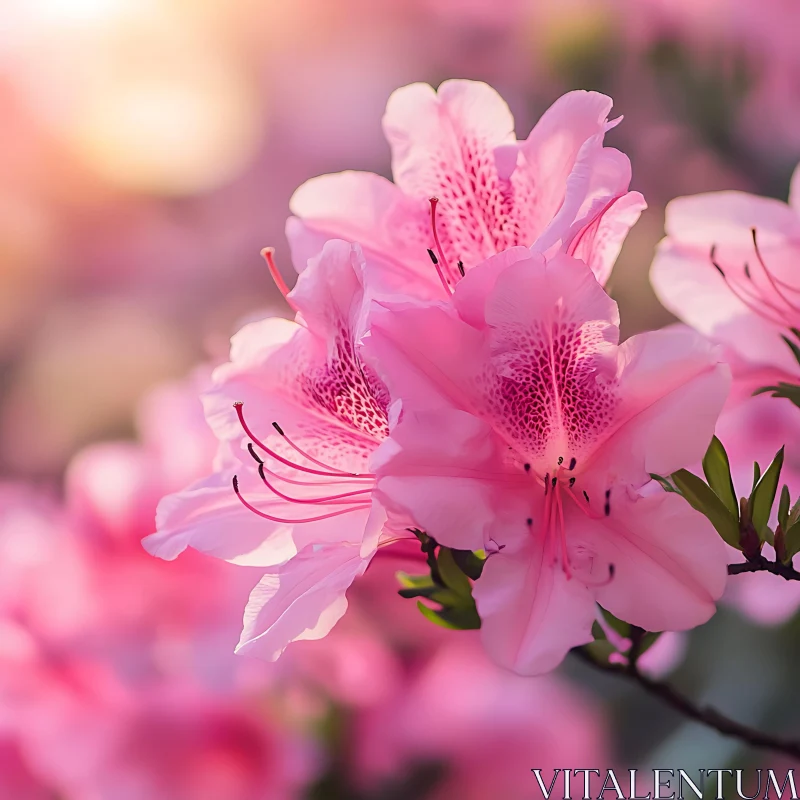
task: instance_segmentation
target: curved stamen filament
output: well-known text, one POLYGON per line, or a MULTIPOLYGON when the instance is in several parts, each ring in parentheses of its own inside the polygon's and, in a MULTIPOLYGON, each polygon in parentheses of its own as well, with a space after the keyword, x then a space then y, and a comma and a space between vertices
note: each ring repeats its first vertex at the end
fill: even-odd
POLYGON ((372 505, 368 503, 352 504, 347 508, 314 517, 298 519, 290 519, 273 516, 260 510, 247 501, 242 495, 239 488, 237 476, 233 476, 233 488, 237 497, 244 507, 259 516, 270 521, 282 524, 299 524, 319 521, 350 513, 369 509, 372 505))
MULTIPOLYGON (((754 228, 751 230, 754 248, 757 260, 769 282, 778 295, 787 305, 794 312, 800 313, 800 308, 787 298, 779 287, 777 278, 773 275, 766 265, 761 253, 757 238, 757 230, 754 228)), ((786 288, 791 289, 793 288, 782 282, 786 288)), ((800 291, 796 287, 793 291, 800 291)))
POLYGON ((244 418, 242 402, 236 402, 234 405, 241 425, 244 431, 253 443, 273 458, 289 467, 309 474, 327 477, 342 478, 345 474, 350 480, 361 479, 373 480, 375 475, 367 474, 356 474, 348 475, 341 472, 323 471, 298 464, 282 456, 270 448, 259 439, 253 433, 249 428, 244 418))
POLYGON ((349 498, 364 495, 371 495, 372 489, 368 489, 356 490, 326 497, 314 498, 298 498, 289 496, 282 492, 270 483, 266 478, 264 465, 260 464, 258 470, 261 478, 266 487, 278 496, 287 501, 302 504, 328 504, 337 505, 352 504, 352 501, 346 503, 336 502, 349 498))
POLYGON ((442 267, 449 273, 450 269, 442 248, 438 235, 436 223, 436 209, 439 201, 437 197, 432 197, 429 199, 431 212, 431 222, 432 232, 438 256, 438 261, 432 258, 438 274, 446 293, 449 297, 452 293, 452 289, 446 279, 442 267))
MULTIPOLYGON (((762 296, 757 294, 750 294, 744 290, 745 284, 739 285, 729 277, 715 259, 715 247, 711 248, 710 261, 720 274, 728 287, 737 299, 755 314, 772 323, 781 327, 791 325, 784 316, 784 312, 776 307, 762 296)), ((754 288, 748 291, 756 292, 754 288)))
POLYGON ((324 469, 339 473, 344 476, 354 476, 355 474, 324 463, 311 455, 302 449, 292 441, 277 422, 273 422, 272 424, 276 431, 282 436, 289 446, 302 456, 318 466, 324 469))
POLYGON ((261 254, 267 264, 271 276, 275 284, 289 305, 294 311, 298 310, 296 305, 289 296, 290 291, 275 263, 274 256, 274 248, 270 247, 266 247, 261 250, 261 254))
POLYGON ((248 451, 253 458, 271 478, 293 485, 308 487, 317 486, 337 486, 347 481, 343 479, 319 480, 297 480, 278 473, 268 468, 265 463, 256 452, 252 443, 248 443, 247 447, 248 451))

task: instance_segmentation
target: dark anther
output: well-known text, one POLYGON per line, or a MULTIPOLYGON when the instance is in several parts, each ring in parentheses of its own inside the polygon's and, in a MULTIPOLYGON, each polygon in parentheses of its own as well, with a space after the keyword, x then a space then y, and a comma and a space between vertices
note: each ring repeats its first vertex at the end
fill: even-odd
POLYGON ((529 472, 531 468, 531 467, 530 463, 525 463, 524 466, 524 470, 527 472, 529 472))
POLYGON ((609 580, 614 578, 615 573, 615 566, 612 562, 609 565, 609 580))
POLYGON ((239 408, 243 406, 243 402, 241 401, 235 401, 233 405, 234 408, 239 408))
POLYGON ((232 481, 234 491, 237 495, 239 494, 238 477, 234 474, 232 481))
POLYGON ((747 278, 751 280, 752 280, 750 272, 749 264, 745 263, 744 266, 744 272, 747 278))
POLYGON ((563 464, 564 458, 560 456, 557 462, 559 466, 563 464))
POLYGON ((432 261, 434 265, 438 265, 438 261, 437 257, 432 249, 428 248, 427 250, 428 254, 432 261))
POLYGON ((544 478, 544 482, 545 496, 547 495, 549 483, 549 479, 550 477, 548 472, 544 478))
POLYGON ((527 526, 531 527, 533 523, 533 519, 531 518, 527 518, 526 522, 527 526))
POLYGON ((262 459, 258 455, 255 451, 252 443, 248 443, 247 448, 251 456, 258 464, 263 465, 264 463, 262 459))
POLYGON ((553 488, 555 488, 557 483, 557 477, 555 476, 553 476, 551 480, 551 484, 553 488))
POLYGON ((583 495, 587 503, 590 502, 588 494, 584 489, 583 494, 583 495))
POLYGON ((574 476, 569 479, 569 487, 571 488, 574 486, 576 479, 574 476))
POLYGON ((465 269, 462 261, 460 259, 457 263, 457 266, 461 276, 464 277, 465 275, 465 269))
POLYGON ((577 462, 575 457, 572 457, 570 461, 568 469, 571 471, 575 468, 577 462))
POLYGON ((607 489, 605 493, 605 501, 604 510, 605 516, 610 516, 610 498, 611 490, 607 489))
POLYGON ((277 422, 273 422, 272 425, 275 429, 281 436, 285 436, 284 432, 277 422))

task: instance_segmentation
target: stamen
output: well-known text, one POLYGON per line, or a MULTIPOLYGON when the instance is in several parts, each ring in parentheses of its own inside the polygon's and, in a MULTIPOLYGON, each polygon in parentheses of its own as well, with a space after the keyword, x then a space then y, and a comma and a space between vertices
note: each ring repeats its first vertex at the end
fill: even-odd
POLYGON ((345 509, 331 512, 326 514, 315 517, 300 519, 288 519, 276 517, 268 514, 258 509, 247 501, 241 494, 238 483, 238 477, 234 476, 232 481, 235 494, 242 504, 249 510, 259 516, 270 521, 282 524, 297 524, 308 523, 327 519, 349 513, 365 510, 370 508, 370 504, 354 504, 345 509))
POLYGON ((572 457, 569 464, 568 469, 570 471, 574 470, 575 467, 577 463, 576 457, 572 457))
POLYGON ((337 501, 351 497, 372 493, 372 489, 356 490, 326 497, 314 498, 298 498, 287 495, 279 490, 266 479, 263 461, 258 468, 259 474, 265 486, 278 496, 287 501, 302 504, 341 504, 335 501, 337 501))
POLYGON ((435 196, 429 199, 431 211, 431 224, 434 241, 441 264, 434 260, 434 264, 436 268, 445 291, 448 295, 452 295, 452 290, 446 279, 442 267, 449 273, 450 269, 444 254, 438 235, 436 223, 436 210, 439 200, 435 196))
POLYGON ((324 469, 338 472, 344 476, 354 476, 354 473, 348 472, 322 462, 315 458, 295 444, 285 433, 281 427, 277 422, 273 422, 272 424, 276 431, 283 437, 287 444, 302 456, 318 466, 324 469))
POLYGON ((800 313, 800 308, 787 298, 778 286, 779 283, 786 288, 796 291, 800 291, 796 287, 792 287, 773 276, 771 272, 767 267, 761 253, 757 238, 757 231, 753 227, 751 230, 755 253, 759 264, 761 267, 773 288, 782 300, 794 311, 800 313))
MULTIPOLYGON (((340 478, 344 477, 342 472, 332 472, 316 470, 302 465, 297 464, 282 456, 274 451, 257 438, 249 428, 244 418, 243 411, 243 403, 237 400, 234 404, 240 423, 245 433, 253 442, 257 446, 269 455, 285 465, 297 470, 311 474, 318 475, 325 477, 335 477, 340 478)), ((372 479, 376 476, 369 474, 360 474, 346 475, 350 479, 372 479)))
POLYGON ((457 263, 457 266, 461 277, 465 277, 465 270, 463 262, 460 259, 457 263))
POLYGON ((546 497, 548 493, 548 489, 550 481, 550 477, 549 473, 547 473, 544 479, 544 485, 545 495, 546 497))
POLYGON ((530 472, 531 467, 530 463, 526 463, 525 462, 524 467, 525 472, 530 472))
POLYGON ((558 466, 562 465, 564 460, 563 456, 559 456, 557 462, 558 466))
POLYGON ((586 502, 589 503, 590 501, 588 494, 584 489, 583 494, 584 497, 586 502))
POLYGON ((574 486, 576 479, 574 476, 569 479, 569 486, 570 488, 574 487, 574 486))
POLYGON ((605 493, 605 497, 604 512, 605 516, 610 516, 610 499, 611 489, 607 489, 605 493))
POLYGON ((274 256, 274 247, 266 247, 261 250, 261 254, 264 258, 267 264, 271 276, 276 286, 292 309, 296 311, 298 310, 292 299, 288 297, 290 291, 275 263, 274 256))

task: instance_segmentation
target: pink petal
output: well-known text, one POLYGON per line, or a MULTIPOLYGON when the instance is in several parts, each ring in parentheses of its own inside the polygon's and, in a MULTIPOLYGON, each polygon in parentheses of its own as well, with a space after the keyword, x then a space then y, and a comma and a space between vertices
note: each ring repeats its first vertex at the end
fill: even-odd
POLYGON ((457 286, 454 294, 453 301, 459 315, 464 321, 477 328, 485 327, 486 301, 492 290, 499 275, 509 266, 519 261, 529 260, 533 257, 529 248, 518 246, 509 249, 489 258, 477 268, 470 270, 457 286))
POLYGON ((306 268, 308 260, 321 252, 326 241, 333 238, 357 243, 361 246, 368 261, 386 271, 388 281, 415 286, 417 295, 440 297, 441 288, 426 251, 431 244, 430 238, 429 205, 426 198, 412 199, 403 194, 394 184, 382 177, 369 173, 348 171, 313 178, 301 186, 291 198, 290 207, 294 216, 289 219, 286 230, 295 267, 300 272, 306 268))
MULTIPOLYGON (((413 519, 416 525, 444 545, 460 549, 479 550, 486 546, 490 529, 496 521, 498 505, 513 505, 504 490, 511 476, 504 468, 496 437, 489 426, 470 414, 454 409, 441 412, 404 412, 392 435, 376 454, 373 465, 380 477, 377 488, 378 496, 387 508, 413 519)), ((522 511, 516 516, 523 521, 527 512, 522 511)))
POLYGON ((789 204, 796 213, 800 214, 800 165, 797 166, 793 172, 790 184, 789 199, 789 204))
MULTIPOLYGON (((407 195, 423 198, 437 194, 445 203, 447 195, 442 193, 450 177, 463 182, 469 174, 477 176, 494 168, 493 149, 514 142, 514 121, 505 101, 486 83, 462 80, 451 80, 442 83, 437 92, 427 84, 417 83, 396 90, 389 99, 383 121, 384 131, 392 149, 392 166, 395 182, 407 195)), ((462 197, 467 198, 470 193, 464 184, 462 197)))
POLYGON ((616 393, 619 398, 612 426, 606 431, 590 461, 578 465, 585 473, 586 487, 590 494, 604 491, 610 478, 638 486, 648 481, 650 473, 665 475, 701 459, 712 437, 715 425, 730 388, 730 370, 722 361, 720 351, 689 329, 677 327, 636 335, 621 345, 617 356, 618 370, 616 393))
POLYGON ((773 275, 793 285, 797 284, 795 267, 800 250, 800 220, 795 211, 778 201, 737 192, 720 192, 673 200, 667 208, 666 228, 668 236, 659 249, 651 271, 651 281, 661 302, 681 319, 703 334, 729 346, 741 356, 757 364, 771 364, 792 372, 798 372, 796 362, 779 336, 791 324, 792 312, 788 313, 786 324, 765 318, 739 299, 711 262, 711 248, 715 249, 715 260, 732 280, 749 285, 743 269, 748 264, 759 291, 771 303, 782 309, 783 302, 769 285, 760 266, 753 246, 752 229, 756 229, 761 252, 773 275))
POLYGON ((559 565, 551 565, 542 548, 529 538, 521 549, 510 552, 502 551, 489 557, 480 580, 475 584, 474 595, 482 623, 481 636, 487 652, 499 664, 521 674, 534 675, 545 673, 557 667, 570 649, 592 641, 591 629, 596 614, 590 590, 577 580, 568 580, 559 565))
POLYGON ((254 589, 245 610, 243 631, 235 652, 256 656, 272 661, 276 660, 292 641, 320 639, 327 635, 347 609, 346 592, 354 579, 364 573, 370 558, 361 558, 359 548, 343 546, 326 547, 312 547, 304 550, 275 572, 265 575, 254 589))
POLYGON ((721 597, 727 580, 727 553, 724 543, 706 518, 694 510, 678 495, 657 490, 651 496, 630 498, 625 490, 621 488, 610 495, 610 515, 592 520, 576 510, 570 513, 568 524, 570 546, 593 564, 593 573, 601 577, 608 575, 607 565, 614 564, 613 578, 594 590, 598 602, 619 618, 650 631, 685 630, 706 622, 715 613, 715 601, 721 597))
MULTIPOLYGON (((520 171, 527 173, 534 188, 536 201, 535 222, 531 227, 541 233, 556 214, 564 201, 568 178, 574 169, 579 153, 587 140, 593 139, 588 150, 598 152, 602 146, 602 135, 608 127, 607 118, 612 106, 612 100, 606 96, 595 92, 573 91, 559 98, 544 114, 531 132, 527 140, 519 145, 525 165, 520 171)), ((587 160, 591 153, 584 150, 584 156, 587 160)))
POLYGON ((623 244, 629 232, 647 206, 643 196, 637 192, 630 192, 613 198, 596 213, 592 209, 587 218, 575 223, 578 230, 570 243, 569 254, 585 262, 592 270, 598 281, 604 285, 608 280, 623 244))

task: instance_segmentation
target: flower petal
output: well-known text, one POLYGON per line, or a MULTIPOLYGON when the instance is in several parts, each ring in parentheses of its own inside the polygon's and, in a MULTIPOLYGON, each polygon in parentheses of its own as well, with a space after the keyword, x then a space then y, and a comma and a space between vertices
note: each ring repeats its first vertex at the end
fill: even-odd
POLYGON ((545 673, 557 667, 570 649, 592 641, 591 629, 595 616, 595 607, 590 590, 578 580, 568 580, 559 566, 551 564, 543 549, 529 538, 521 548, 512 552, 502 551, 488 557, 481 577, 474 587, 474 595, 482 623, 481 636, 487 652, 499 664, 521 674, 534 675, 545 673))
POLYGON ((257 656, 272 661, 276 660, 292 641, 320 639, 327 635, 347 609, 346 592, 354 579, 364 573, 370 558, 362 558, 359 548, 333 546, 328 547, 312 547, 304 550, 277 571, 264 576, 252 592, 244 614, 244 626, 236 652, 257 656))
POLYGON ((721 597, 727 580, 727 552, 724 543, 705 517, 691 508, 681 496, 656 489, 650 496, 629 497, 623 488, 611 494, 609 516, 591 520, 576 509, 571 512, 567 522, 570 547, 592 561, 592 572, 600 579, 608 575, 608 564, 614 564, 613 577, 595 589, 597 601, 619 618, 650 631, 690 629, 707 621, 715 611, 715 601, 721 597))

